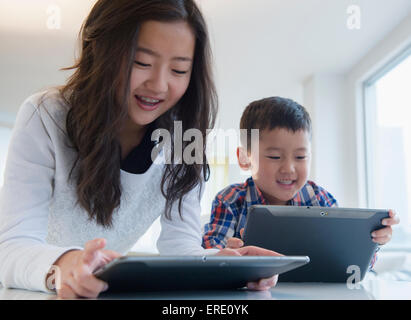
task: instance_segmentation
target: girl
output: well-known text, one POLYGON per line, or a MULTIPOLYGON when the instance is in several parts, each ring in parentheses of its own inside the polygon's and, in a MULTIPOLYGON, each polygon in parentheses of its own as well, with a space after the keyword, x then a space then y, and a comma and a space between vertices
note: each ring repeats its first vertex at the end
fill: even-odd
MULTIPOLYGON (((65 86, 31 96, 23 104, 19 111, 9 149, 3 187, 0 198, 0 280, 4 286, 34 290, 50 291, 55 284, 59 297, 95 297, 108 286, 93 276, 93 271, 115 258, 127 252, 160 214, 162 229, 158 242, 159 253, 194 255, 214 254, 231 255, 277 255, 273 252, 253 247, 218 250, 201 248, 200 197, 209 169, 203 152, 203 164, 161 164, 161 151, 157 159, 150 158, 155 145, 151 140, 151 134, 157 128, 163 128, 172 133, 174 120, 182 121, 183 130, 194 128, 202 132, 205 147, 206 129, 213 128, 217 107, 217 98, 211 73, 210 52, 206 24, 193 0, 100 0, 94 6, 81 31, 81 56, 72 69, 76 70, 65 86)), ((265 289, 275 285, 276 277, 250 284, 250 288, 265 289)))

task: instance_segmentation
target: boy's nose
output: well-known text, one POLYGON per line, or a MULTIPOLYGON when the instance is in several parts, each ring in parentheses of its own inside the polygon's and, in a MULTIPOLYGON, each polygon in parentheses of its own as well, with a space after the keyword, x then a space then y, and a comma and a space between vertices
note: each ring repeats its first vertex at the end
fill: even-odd
POLYGON ((292 161, 285 161, 282 165, 280 169, 280 172, 285 173, 290 173, 294 172, 295 169, 294 164, 292 161))

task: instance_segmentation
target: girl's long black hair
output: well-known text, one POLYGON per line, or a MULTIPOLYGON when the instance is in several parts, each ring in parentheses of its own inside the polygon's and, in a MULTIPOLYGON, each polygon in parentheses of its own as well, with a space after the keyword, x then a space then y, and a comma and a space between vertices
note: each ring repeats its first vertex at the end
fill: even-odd
MULTIPOLYGON (((173 133, 174 121, 182 121, 183 131, 192 128, 200 130, 203 136, 203 163, 185 164, 167 164, 161 182, 161 191, 166 199, 165 214, 167 218, 171 218, 171 208, 178 201, 180 216, 182 201, 185 195, 208 178, 209 172, 205 151, 206 141, 206 130, 213 128, 218 107, 217 96, 212 74, 211 51, 206 23, 194 0, 100 0, 93 7, 80 32, 81 50, 79 58, 75 65, 64 70, 76 70, 65 85, 60 88, 60 93, 70 107, 66 122, 67 134, 78 155, 68 178, 75 180, 78 202, 98 224, 108 227, 112 226, 112 216, 115 209, 120 206, 121 190, 120 174, 121 150, 118 138, 120 129, 127 116, 130 80, 136 49, 139 30, 143 22, 151 20, 166 22, 186 21, 193 30, 195 37, 195 50, 191 80, 185 93, 176 105, 156 120, 156 125, 173 133)), ((174 159, 174 149, 172 145, 171 159, 174 159)), ((183 147, 190 142, 183 142, 183 147)))

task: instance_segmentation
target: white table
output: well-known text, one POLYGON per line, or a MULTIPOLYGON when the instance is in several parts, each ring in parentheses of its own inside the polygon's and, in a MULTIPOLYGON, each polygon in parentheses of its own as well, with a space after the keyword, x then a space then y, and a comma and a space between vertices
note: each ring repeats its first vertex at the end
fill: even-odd
MULTIPOLYGON (((388 300, 392 299, 411 300, 411 282, 378 279, 371 274, 362 281, 358 289, 349 289, 346 284, 340 283, 279 283, 269 291, 260 292, 244 290, 220 291, 204 291, 160 292, 121 294, 103 294, 98 299, 123 299, 128 300, 132 299, 141 300, 242 300, 349 300, 364 300, 377 299, 388 300)), ((6 289, 0 286, 0 300, 51 300, 56 299, 56 295, 17 289, 6 289)))

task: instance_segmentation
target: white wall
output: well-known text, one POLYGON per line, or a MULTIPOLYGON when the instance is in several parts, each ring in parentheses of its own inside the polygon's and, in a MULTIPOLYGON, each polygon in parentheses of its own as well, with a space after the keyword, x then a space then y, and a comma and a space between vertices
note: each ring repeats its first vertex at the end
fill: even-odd
POLYGON ((1 48, 0 73, 0 110, 6 112, 15 114, 25 98, 34 93, 50 86, 61 85, 71 73, 66 71, 59 71, 60 68, 71 66, 74 62, 76 39, 75 35, 70 36, 60 33, 45 30, 44 33, 17 32, 11 31, 6 34, 0 33, 1 48))
MULTIPOLYGON (((224 129, 238 128, 241 113, 249 102, 268 96, 279 95, 293 99, 307 107, 313 117, 314 127, 314 143, 313 165, 311 178, 333 192, 342 205, 364 206, 364 175, 362 145, 361 99, 359 82, 404 46, 411 37, 411 20, 410 16, 391 32, 389 30, 396 20, 386 13, 389 22, 384 22, 384 1, 359 1, 364 11, 363 29, 355 34, 345 30, 346 7, 349 3, 328 4, 322 8, 340 20, 336 24, 326 15, 314 16, 319 11, 309 3, 320 4, 318 0, 300 2, 260 1, 251 7, 246 0, 221 2, 216 0, 199 1, 209 24, 215 61, 216 77, 221 106, 217 126, 224 129), (371 28, 379 31, 378 39, 387 34, 380 43, 344 74, 337 74, 319 64, 322 55, 329 67, 333 58, 344 64, 333 48, 340 42, 346 47, 353 38, 356 42, 350 52, 357 54, 345 57, 351 62, 360 59, 356 47, 371 28), (261 16, 266 12, 275 17, 278 11, 285 13, 272 21, 261 16), (299 77, 301 69, 312 72, 308 81, 299 77), (329 26, 334 31, 323 36, 316 37, 325 27, 329 26), (378 10, 378 16, 371 18, 373 4, 378 10), (301 44, 310 44, 308 51, 301 44), (303 16, 311 19, 296 19, 303 16), (338 33, 338 40, 333 39, 338 33), (295 17, 291 21, 288 16, 295 17)), ((58 72, 59 68, 71 65, 74 61, 77 33, 93 2, 89 0, 55 1, 62 9, 62 30, 47 30, 46 25, 48 0, 36 0, 36 5, 27 6, 28 1, 2 0, 0 13, 0 110, 13 117, 24 99, 29 95, 48 86, 62 84, 71 72, 58 72)), ((245 178, 235 163, 229 167, 229 183, 243 182, 245 178)), ((386 9, 397 14, 404 4, 404 0, 395 0, 386 9)), ((233 148, 226 153, 234 153, 233 148)))
MULTIPOLYGON (((197 0, 203 9, 210 28, 215 62, 216 81, 221 105, 217 127, 224 129, 238 128, 242 111, 251 101, 265 97, 277 95, 290 98, 306 106, 313 119, 313 162, 311 178, 333 194, 342 206, 365 206, 364 185, 365 180, 363 160, 361 98, 359 83, 411 41, 411 15, 393 30, 393 26, 407 14, 408 0, 356 0, 363 10, 364 23, 361 31, 352 33, 345 28, 346 15, 345 8, 354 1, 296 0, 197 0), (367 53, 377 40, 382 38, 381 42, 367 53)), ((24 99, 29 95, 48 86, 62 84, 71 72, 58 72, 60 68, 72 65, 74 61, 77 33, 94 0, 54 0, 62 9, 62 24, 60 30, 50 30, 46 28, 48 0, 25 1, 19 0, 3 0, 0 4, 0 121, 13 118, 24 99)), ((151 251, 158 234, 158 221, 155 228, 150 229, 135 249, 142 251, 151 251)), ((246 177, 234 163, 229 166, 229 183, 243 182, 246 177)), ((236 151, 226 150, 227 155, 236 151)))
POLYGON ((347 123, 345 111, 345 79, 343 75, 325 74, 316 74, 309 78, 304 85, 304 104, 311 115, 313 128, 312 145, 312 160, 311 179, 335 196, 340 206, 352 206, 354 202, 350 193, 349 185, 346 180, 346 171, 352 170, 346 166, 346 159, 348 154, 354 152, 347 144, 346 131, 351 130, 351 125, 347 123))

